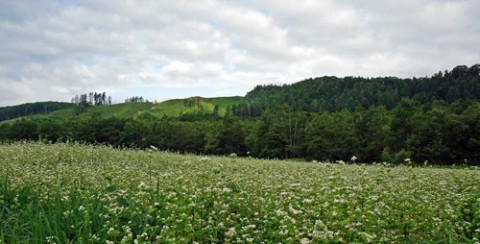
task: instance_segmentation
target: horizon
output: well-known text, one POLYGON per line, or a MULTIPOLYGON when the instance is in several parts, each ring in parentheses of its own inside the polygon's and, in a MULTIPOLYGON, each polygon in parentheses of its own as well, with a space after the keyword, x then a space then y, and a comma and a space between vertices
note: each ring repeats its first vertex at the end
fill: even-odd
MULTIPOLYGON (((210 99, 221 98, 244 97, 248 94, 242 95, 223 96, 195 95, 184 97, 177 97, 173 96, 169 97, 166 97, 162 100, 151 100, 144 97, 141 93, 136 95, 131 95, 128 97, 121 98, 111 97, 113 102, 109 105, 114 105, 128 103, 125 100, 132 97, 141 97, 145 99, 144 103, 155 103, 155 104, 173 100, 182 100, 192 98, 210 99)), ((370 79, 391 77, 395 78, 404 79, 425 78, 429 78, 440 72, 445 73, 443 72, 449 71, 458 66, 466 66, 470 68, 475 65, 480 65, 480 63, 471 65, 459 64, 454 67, 450 69, 444 70, 440 70, 431 75, 427 75, 420 77, 412 76, 414 77, 410 77, 384 76, 369 77, 355 76, 343 76, 341 77, 333 75, 331 76, 322 76, 305 78, 301 80, 288 83, 281 83, 273 84, 275 83, 266 84, 258 84, 253 87, 252 90, 258 86, 267 86, 272 85, 276 86, 289 85, 301 82, 310 79, 314 79, 326 77, 335 77, 341 79, 348 77, 357 77, 365 79, 370 79)), ((9 105, 0 106, 0 108, 9 107, 19 106, 27 104, 41 103, 48 102, 72 103, 71 100, 75 96, 84 94, 95 93, 101 93, 105 91, 90 91, 77 94, 75 94, 72 98, 63 100, 52 100, 34 101, 30 101, 22 103, 9 105)), ((250 89, 247 93, 251 91, 250 89)), ((110 95, 107 93, 108 97, 110 95)))
POLYGON ((204 0, 192 2, 146 1, 139 2, 133 1, 48 0, 39 2, 16 1, 5 2, 0 12, 0 107, 43 101, 69 102, 74 95, 94 91, 104 91, 117 101, 134 96, 142 96, 150 101, 163 101, 197 96, 206 97, 244 96, 257 85, 274 84, 289 84, 313 77, 331 76, 378 77, 392 76, 402 78, 429 77, 440 71, 450 70, 459 65, 472 66, 480 61, 480 34, 479 17, 480 2, 472 0, 459 1, 441 0, 363 2, 353 1, 299 1, 289 0, 280 5, 274 1, 235 1, 204 0))

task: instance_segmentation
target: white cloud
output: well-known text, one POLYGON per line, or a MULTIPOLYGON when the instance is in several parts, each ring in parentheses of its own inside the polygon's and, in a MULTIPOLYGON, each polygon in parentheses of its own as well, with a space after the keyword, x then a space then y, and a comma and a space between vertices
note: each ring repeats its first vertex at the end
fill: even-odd
MULTIPOLYGON (((68 100, 76 94, 97 91, 130 96, 141 95, 128 93, 147 91, 150 100, 181 96, 185 94, 206 96, 243 95, 257 84, 291 82, 323 75, 358 75, 367 76, 394 75, 403 77, 431 75, 440 70, 450 69, 459 64, 471 65, 480 61, 480 33, 479 20, 480 2, 475 0, 416 0, 394 1, 365 0, 345 1, 321 0, 286 0, 281 2, 269 0, 223 1, 219 0, 177 1, 155 0, 123 0, 33 1, 19 0, 4 2, 0 14, 0 106, 43 100, 68 100), (181 95, 162 93, 166 90, 178 91, 181 95)), ((114 98, 120 102, 124 97, 114 98)))

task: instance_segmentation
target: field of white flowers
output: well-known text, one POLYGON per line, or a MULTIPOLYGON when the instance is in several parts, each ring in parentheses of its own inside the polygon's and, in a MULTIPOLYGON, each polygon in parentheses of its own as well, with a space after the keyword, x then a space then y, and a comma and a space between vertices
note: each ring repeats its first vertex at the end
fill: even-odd
POLYGON ((32 243, 105 242, 109 243, 156 242, 202 243, 206 242, 255 243, 316 243, 324 241, 339 242, 453 242, 478 243, 480 236, 480 170, 476 168, 464 168, 396 167, 274 161, 227 157, 188 156, 169 153, 113 149, 108 147, 65 144, 17 143, 9 145, 0 145, 0 243, 32 243))

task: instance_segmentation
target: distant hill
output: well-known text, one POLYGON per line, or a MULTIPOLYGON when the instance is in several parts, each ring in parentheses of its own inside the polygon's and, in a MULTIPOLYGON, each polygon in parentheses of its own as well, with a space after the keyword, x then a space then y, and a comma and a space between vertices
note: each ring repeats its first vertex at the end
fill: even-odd
POLYGON ((17 118, 27 116, 37 115, 41 114, 42 115, 49 114, 55 111, 65 109, 72 108, 75 106, 71 103, 59 102, 54 102, 50 101, 48 102, 42 102, 30 103, 12 106, 2 107, 0 109, 0 121, 3 121, 17 118))
MULTIPOLYGON (((122 118, 135 118, 139 116, 152 116, 155 118, 160 118, 164 116, 173 117, 178 117, 182 115, 193 114, 213 114, 216 106, 218 107, 218 115, 222 116, 225 115, 228 109, 242 101, 242 97, 237 96, 235 97, 225 97, 209 98, 195 97, 183 99, 174 99, 158 103, 142 102, 137 102, 125 103, 103 106, 93 106, 89 107, 83 112, 79 113, 76 108, 76 105, 69 103, 57 103, 53 102, 45 103, 36 103, 36 110, 31 109, 31 104, 26 104, 15 106, 13 111, 18 111, 22 109, 28 113, 14 113, 6 114, 3 120, 14 119, 21 117, 36 115, 35 117, 46 117, 55 120, 65 120, 69 119, 86 120, 96 117, 104 119, 113 117, 122 118), (55 104, 62 104, 63 107, 57 105, 57 107, 51 106, 55 104), (46 108, 42 112, 37 107, 46 108)), ((11 107, 0 108, 0 111, 12 111, 11 107)))
POLYGON ((384 106, 389 109, 393 108, 404 98, 412 99, 422 105, 437 100, 443 100, 449 103, 460 100, 470 99, 475 100, 480 99, 480 63, 469 67, 462 65, 458 66, 449 71, 439 72, 431 77, 401 79, 394 77, 365 78, 359 77, 348 77, 340 78, 328 76, 304 80, 294 84, 281 86, 273 85, 262 85, 256 87, 246 95, 244 102, 232 108, 234 114, 244 116, 259 116, 265 109, 286 105, 296 111, 319 112, 336 112, 346 109, 353 110, 357 108, 367 108, 375 106, 384 106))
POLYGON ((238 104, 242 101, 242 97, 236 96, 234 97, 223 97, 211 98, 193 97, 185 99, 179 99, 169 100, 158 104, 154 104, 149 111, 142 111, 145 113, 149 113, 156 117, 161 117, 165 115, 172 117, 177 117, 183 114, 192 113, 213 113, 216 105, 218 108, 218 115, 222 116, 226 114, 227 110, 233 106, 238 104))

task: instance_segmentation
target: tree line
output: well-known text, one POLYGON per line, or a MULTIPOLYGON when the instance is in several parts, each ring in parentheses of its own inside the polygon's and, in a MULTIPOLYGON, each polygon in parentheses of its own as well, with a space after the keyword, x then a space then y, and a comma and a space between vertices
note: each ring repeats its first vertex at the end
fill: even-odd
POLYGON ((72 104, 76 105, 75 109, 75 113, 78 114, 85 112, 88 107, 93 106, 103 106, 110 105, 112 104, 112 100, 111 95, 107 97, 106 92, 98 92, 100 93, 94 92, 90 92, 85 94, 75 95, 71 100, 72 104))
POLYGON ((328 112, 320 113, 296 111, 286 105, 264 111, 258 118, 231 116, 224 117, 199 115, 197 119, 191 119, 196 115, 190 115, 189 119, 164 117, 160 120, 147 115, 134 119, 107 118, 101 120, 97 115, 86 121, 56 121, 46 118, 21 119, 13 123, 0 125, 0 137, 4 140, 19 140, 78 141, 89 143, 103 143, 119 147, 147 148, 153 146, 160 149, 186 153, 228 155, 232 153, 242 156, 250 156, 262 158, 302 158, 307 160, 328 161, 342 160, 349 163, 354 155, 356 161, 368 163, 385 161, 399 163, 409 159, 417 163, 454 164, 480 165, 480 101, 466 100, 449 103, 439 100, 426 104, 421 104, 411 99, 404 99, 391 110, 384 106, 375 106, 365 109, 360 107, 352 111, 345 109, 338 112, 328 112))
POLYGON ((110 105, 112 104, 112 100, 111 95, 107 97, 106 92, 98 92, 100 93, 94 92, 90 92, 87 94, 88 93, 77 95, 71 99, 71 103, 81 106, 95 106, 110 105))
POLYGON ((125 98, 125 103, 130 103, 137 102, 141 103, 146 102, 146 103, 150 102, 142 97, 144 96, 132 96, 134 97, 130 97, 126 99, 125 98))

